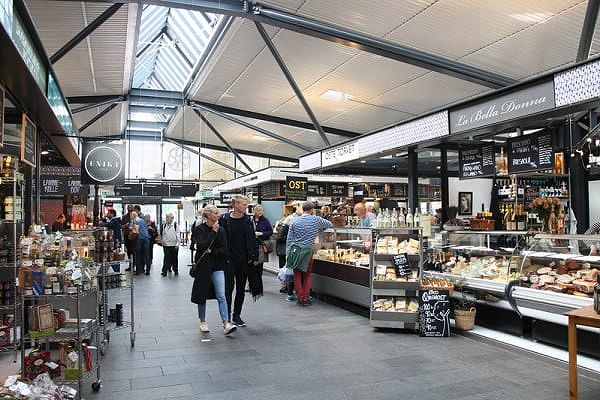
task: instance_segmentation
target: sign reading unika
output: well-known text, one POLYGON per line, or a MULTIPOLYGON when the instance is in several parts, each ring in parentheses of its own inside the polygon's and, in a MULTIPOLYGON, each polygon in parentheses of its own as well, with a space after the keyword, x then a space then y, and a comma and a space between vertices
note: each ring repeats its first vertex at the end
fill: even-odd
POLYGON ((84 143, 83 148, 83 158, 81 171, 82 183, 87 184, 102 184, 115 185, 124 183, 125 177, 125 170, 124 165, 125 157, 124 146, 119 146, 106 144, 84 143))
POLYGON ((449 113, 450 121, 450 132, 453 134, 518 118, 554 108, 555 107, 554 94, 554 86, 552 80, 544 83, 512 93, 507 94, 478 104, 453 111, 449 113))
POLYGON ((286 188, 285 190, 286 200, 307 200, 308 190, 308 181, 307 177, 287 176, 286 179, 286 188))

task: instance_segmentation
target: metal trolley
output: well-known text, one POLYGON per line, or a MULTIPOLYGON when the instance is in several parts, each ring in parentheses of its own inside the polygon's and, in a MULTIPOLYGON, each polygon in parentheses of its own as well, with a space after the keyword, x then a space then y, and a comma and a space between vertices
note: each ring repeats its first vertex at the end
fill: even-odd
MULTIPOLYGON (((134 305, 134 290, 133 267, 129 269, 129 260, 123 261, 112 261, 99 263, 98 282, 100 291, 99 312, 99 323, 102 339, 99 345, 100 354, 104 355, 108 348, 111 332, 120 330, 130 328, 130 339, 131 347, 135 346, 136 333, 135 328, 134 305), (122 317, 114 319, 108 312, 110 304, 109 293, 121 292, 124 291, 129 291, 130 307, 130 319, 125 321, 122 317)), ((115 318, 118 314, 119 310, 115 310, 115 318)))

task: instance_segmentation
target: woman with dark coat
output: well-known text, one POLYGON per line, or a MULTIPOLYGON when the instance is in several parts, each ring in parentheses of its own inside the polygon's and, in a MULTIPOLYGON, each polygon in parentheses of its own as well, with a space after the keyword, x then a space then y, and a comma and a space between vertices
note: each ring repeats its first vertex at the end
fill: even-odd
POLYGON ((236 326, 231 324, 228 319, 229 315, 225 294, 225 278, 224 271, 227 261, 227 241, 225 229, 219 226, 219 209, 213 205, 205 207, 202 211, 204 222, 195 226, 193 234, 194 244, 196 250, 194 282, 192 290, 191 301, 198 305, 198 315, 200 322, 200 332, 210 332, 206 320, 206 299, 217 298, 225 336, 236 330, 236 326))
POLYGON ((254 210, 253 221, 257 241, 258 253, 259 256, 253 267, 251 265, 248 275, 249 284, 254 301, 263 295, 263 288, 262 275, 264 262, 268 260, 270 250, 267 252, 264 251, 263 245, 270 249, 269 240, 273 233, 273 229, 271 223, 264 215, 264 209, 262 205, 257 205, 254 210))

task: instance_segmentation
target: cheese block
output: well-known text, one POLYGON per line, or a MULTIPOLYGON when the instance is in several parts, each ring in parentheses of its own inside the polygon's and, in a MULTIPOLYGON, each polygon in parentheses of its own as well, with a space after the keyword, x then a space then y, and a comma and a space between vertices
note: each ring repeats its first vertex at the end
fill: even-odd
POLYGON ((595 282, 586 281, 580 280, 575 280, 571 283, 573 283, 578 291, 585 293, 589 293, 590 294, 594 292, 594 288, 596 284, 595 282))

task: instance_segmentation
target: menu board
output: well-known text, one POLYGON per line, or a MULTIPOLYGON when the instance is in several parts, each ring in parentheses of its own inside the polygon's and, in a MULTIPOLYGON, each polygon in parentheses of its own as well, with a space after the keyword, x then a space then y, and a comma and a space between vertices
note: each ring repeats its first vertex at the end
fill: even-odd
POLYGON ((273 198, 278 197, 280 192, 279 189, 280 183, 278 182, 272 182, 261 185, 261 196, 263 199, 268 198, 273 198))
POLYGON ((412 270, 405 254, 399 254, 395 256, 392 258, 396 271, 396 276, 403 277, 405 276, 412 275, 412 270))
POLYGON ((308 194, 309 196, 322 197, 326 196, 327 192, 325 183, 320 183, 314 182, 308 184, 308 194))
POLYGON ((425 337, 450 337, 450 304, 449 291, 445 290, 434 290, 432 289, 419 292, 419 324, 420 336, 425 337))
POLYGON ((495 156, 493 143, 488 145, 459 149, 459 179, 470 179, 484 177, 489 177, 495 175, 495 156))
POLYGON ((554 151, 552 141, 552 133, 549 132, 541 134, 523 136, 511 139, 507 141, 508 151, 508 170, 509 174, 524 172, 546 170, 550 170, 554 169, 554 151))
POLYGON ((141 193, 145 196, 162 197, 168 197, 169 195, 169 186, 165 184, 144 184, 143 187, 143 193, 141 193))
POLYGON ((195 196, 198 189, 196 184, 171 184, 169 189, 170 197, 191 197, 195 196))
POLYGON ((125 184, 123 185, 116 185, 114 189, 114 191, 116 196, 141 196, 142 194, 142 185, 140 184, 125 184))
POLYGON ((20 159, 34 168, 36 165, 36 144, 37 142, 36 127, 30 119, 23 113, 22 117, 21 140, 21 155, 20 159))
POLYGON ((304 177, 286 176, 286 188, 285 190, 286 200, 300 200, 304 201, 307 199, 308 191, 308 178, 304 177))
POLYGON ((408 184, 406 183, 400 183, 398 184, 393 184, 392 187, 392 196, 395 197, 400 197, 402 198, 407 197, 408 193, 408 184))
POLYGON ((347 197, 348 195, 348 185, 346 184, 336 184, 332 183, 327 185, 327 196, 340 197, 347 197))

